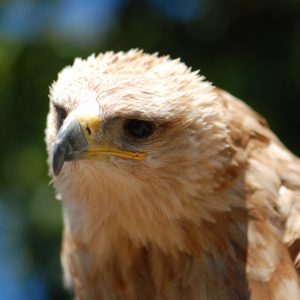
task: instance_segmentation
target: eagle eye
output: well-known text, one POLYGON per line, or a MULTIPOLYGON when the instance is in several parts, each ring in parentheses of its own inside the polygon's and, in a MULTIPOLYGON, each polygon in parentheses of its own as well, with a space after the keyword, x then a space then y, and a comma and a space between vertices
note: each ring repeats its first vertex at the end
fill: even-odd
POLYGON ((63 122, 66 118, 68 114, 68 111, 62 106, 57 104, 53 104, 56 111, 57 121, 57 127, 58 129, 62 126, 63 122))
POLYGON ((128 119, 124 124, 124 129, 129 136, 138 139, 143 139, 148 137, 151 136, 154 131, 155 127, 153 122, 149 121, 134 119, 128 119))

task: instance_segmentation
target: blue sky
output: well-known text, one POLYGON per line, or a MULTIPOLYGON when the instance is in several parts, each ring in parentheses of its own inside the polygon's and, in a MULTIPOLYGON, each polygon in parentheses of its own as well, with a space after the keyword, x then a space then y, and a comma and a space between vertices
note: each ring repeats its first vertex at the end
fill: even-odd
MULTIPOLYGON (((126 5, 127 0, 84 0, 36 1, 12 0, 0 5, 0 37, 5 38, 26 40, 30 39, 41 38, 45 35, 64 40, 82 44, 90 45, 107 35, 113 27, 118 25, 119 15, 120 10, 126 5)), ((177 22, 186 22, 202 16, 207 10, 208 4, 207 0, 150 0, 144 2, 148 8, 163 15, 169 20, 177 22)))

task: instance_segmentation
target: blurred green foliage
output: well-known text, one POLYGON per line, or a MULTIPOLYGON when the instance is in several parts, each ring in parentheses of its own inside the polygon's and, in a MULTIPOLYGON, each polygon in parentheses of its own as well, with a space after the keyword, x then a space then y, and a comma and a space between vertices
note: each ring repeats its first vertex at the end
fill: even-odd
MULTIPOLYGON (((47 18, 39 18, 41 29, 30 36, 30 31, 17 34, 13 31, 9 31, 7 12, 10 8, 9 1, 0 5, 0 134, 1 141, 0 154, 0 207, 9 221, 9 238, 22 241, 0 249, 0 259, 7 257, 9 250, 14 255, 23 257, 18 269, 25 277, 33 273, 43 280, 46 286, 45 299, 69 299, 62 287, 59 255, 61 232, 61 205, 56 199, 47 174, 46 154, 44 140, 44 133, 48 104, 48 88, 63 67, 71 63, 76 56, 86 57, 90 54, 110 50, 127 50, 131 48, 141 48, 148 52, 158 52, 162 54, 168 54, 173 58, 179 57, 194 69, 201 69, 201 73, 216 85, 243 99, 266 117, 273 129, 288 147, 299 155, 300 151, 299 129, 300 85, 300 1, 235 1, 231 0, 197 1, 130 1, 120 0, 116 9, 110 11, 110 18, 106 20, 105 32, 96 30, 100 23, 95 23, 93 34, 86 39, 89 32, 82 31, 72 40, 72 34, 62 36, 59 27, 52 29, 47 25, 51 19, 51 9, 47 18)), ((53 1, 52 8, 63 3, 62 13, 68 14, 69 1, 53 1)), ((29 1, 31 9, 50 2, 46 1, 29 1)), ((102 5, 109 5, 107 1, 99 1, 97 6, 100 10, 102 5)), ((96 1, 87 1, 86 5, 95 5, 96 1)))

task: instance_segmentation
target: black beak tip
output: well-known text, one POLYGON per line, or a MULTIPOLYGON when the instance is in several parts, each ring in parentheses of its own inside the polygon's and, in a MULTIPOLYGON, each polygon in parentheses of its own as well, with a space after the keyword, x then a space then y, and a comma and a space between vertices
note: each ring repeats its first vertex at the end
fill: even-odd
POLYGON ((52 164, 53 171, 55 176, 58 176, 61 171, 62 168, 65 161, 65 152, 63 147, 60 146, 62 145, 56 145, 54 151, 53 155, 52 164))

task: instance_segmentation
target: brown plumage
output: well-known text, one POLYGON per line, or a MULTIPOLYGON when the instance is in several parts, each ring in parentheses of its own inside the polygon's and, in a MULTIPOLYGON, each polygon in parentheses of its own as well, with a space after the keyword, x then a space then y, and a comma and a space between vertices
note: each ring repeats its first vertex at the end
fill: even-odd
POLYGON ((76 59, 74 65, 63 70, 51 88, 50 97, 51 101, 46 133, 50 170, 54 185, 62 201, 65 223, 62 253, 62 262, 66 285, 73 290, 77 300, 137 300, 194 300, 219 299, 292 300, 300 299, 300 291, 298 270, 300 249, 300 161, 286 149, 268 127, 264 119, 239 100, 225 92, 212 86, 177 60, 132 50, 126 53, 107 53, 84 60, 76 59))

